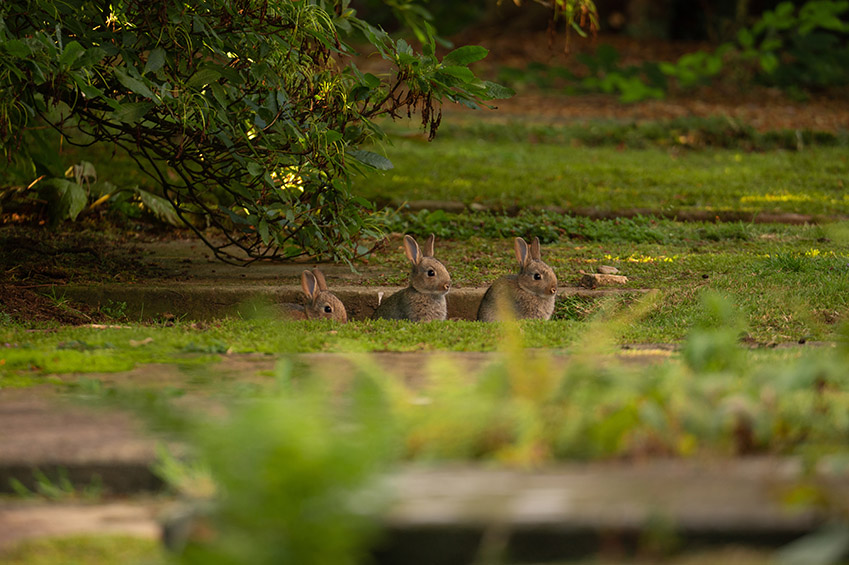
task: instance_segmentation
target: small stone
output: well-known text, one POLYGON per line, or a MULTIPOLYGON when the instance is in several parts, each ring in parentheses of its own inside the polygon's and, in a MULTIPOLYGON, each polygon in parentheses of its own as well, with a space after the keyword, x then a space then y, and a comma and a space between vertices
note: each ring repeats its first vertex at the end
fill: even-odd
POLYGON ((601 274, 608 275, 617 275, 620 271, 616 267, 604 265, 602 265, 597 268, 597 272, 601 274))
POLYGON ((624 284, 628 282, 627 276, 607 274, 584 274, 579 282, 581 286, 592 289, 602 286, 611 286, 624 284))

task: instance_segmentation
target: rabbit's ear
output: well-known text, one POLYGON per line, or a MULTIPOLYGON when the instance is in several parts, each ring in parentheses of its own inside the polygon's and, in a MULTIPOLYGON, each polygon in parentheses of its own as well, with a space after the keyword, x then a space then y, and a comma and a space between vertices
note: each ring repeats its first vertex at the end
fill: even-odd
POLYGON ((325 277, 322 272, 318 269, 313 269, 312 272, 317 282, 318 288, 321 291, 326 291, 328 290, 325 277))
POLYGON ((536 261, 541 261, 540 245, 539 238, 535 237, 531 245, 530 250, 530 254, 532 259, 536 261))
POLYGON ((318 293, 318 282, 314 274, 307 270, 303 270, 301 278, 301 283, 303 291, 310 300, 314 300, 318 293))
POLYGON ((404 240, 404 246, 406 255, 412 264, 418 265, 422 259, 422 254, 418 244, 414 238, 409 235, 405 235, 404 240))
POLYGON ((423 255, 426 257, 434 257, 434 251, 435 235, 431 234, 426 242, 424 246, 424 251, 423 255))
POLYGON ((528 246, 524 239, 520 237, 516 237, 514 241, 514 246, 516 257, 520 265, 524 266, 528 263, 529 259, 529 251, 528 246))

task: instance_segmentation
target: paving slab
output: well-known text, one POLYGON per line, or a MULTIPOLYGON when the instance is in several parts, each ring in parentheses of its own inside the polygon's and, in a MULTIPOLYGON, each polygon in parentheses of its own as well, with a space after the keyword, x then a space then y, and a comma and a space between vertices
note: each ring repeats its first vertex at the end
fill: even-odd
MULTIPOLYGON (((86 304, 96 308, 113 307, 117 303, 125 303, 125 315, 132 319, 148 319, 169 315, 191 320, 207 320, 228 316, 252 316, 256 309, 268 305, 288 302, 304 303, 303 293, 299 285, 276 283, 268 280, 248 282, 217 282, 191 279, 187 281, 148 282, 143 284, 117 283, 87 284, 72 284, 61 287, 64 297, 74 302, 86 304)), ((379 304, 380 296, 387 297, 403 287, 397 286, 381 286, 361 287, 333 285, 332 290, 345 305, 349 319, 359 320, 369 318, 379 304)), ((487 288, 454 288, 447 296, 448 318, 458 320, 474 320, 481 300, 487 288)), ((556 299, 576 296, 597 299, 613 295, 631 294, 638 295, 648 293, 651 289, 588 289, 580 287, 560 287, 556 299)))
POLYGON ((706 546, 735 544, 758 547, 780 547, 820 527, 832 516, 822 507, 792 507, 784 501, 801 484, 817 487, 828 500, 844 500, 849 491, 849 477, 845 474, 805 474, 799 461, 773 458, 748 458, 731 460, 649 460, 624 464, 615 462, 556 465, 547 469, 530 471, 463 467, 430 469, 406 468, 388 479, 398 496, 386 519, 390 532, 381 553, 381 562, 414 564, 479 562, 482 555, 501 550, 509 556, 506 562, 540 562, 594 555, 610 545, 629 554, 660 536, 680 549, 689 550, 706 546))
POLYGON ((50 503, 26 501, 0 503, 0 552, 29 539, 89 534, 94 535, 126 535, 149 539, 158 539, 161 535, 161 527, 158 518, 162 511, 163 501, 143 500, 91 503, 50 503))
MULTIPOLYGON (((173 315, 191 320, 206 320, 228 316, 250 316, 263 304, 277 304, 285 302, 303 303, 304 299, 299 276, 304 269, 320 268, 328 278, 330 288, 345 303, 349 319, 366 319, 375 311, 381 296, 388 296, 403 287, 397 286, 363 286, 364 280, 382 280, 386 270, 368 265, 358 265, 359 273, 352 272, 347 265, 301 261, 279 262, 258 261, 246 266, 228 264, 217 260, 206 246, 196 240, 173 240, 137 243, 145 262, 153 266, 158 274, 137 282, 130 280, 119 282, 106 280, 94 283, 62 285, 57 291, 70 301, 98 308, 115 308, 115 304, 125 304, 124 312, 130 319, 144 320, 173 315)), ((486 289, 482 287, 463 287, 455 285, 447 296, 449 318, 460 320, 475 320, 478 305, 486 289)), ((558 299, 576 295, 593 299, 615 294, 642 294, 650 290, 613 288, 593 289, 563 285, 558 292, 558 299)))
MULTIPOLYGON (((611 463, 563 464, 541 470, 510 470, 460 466, 435 469, 404 465, 382 479, 394 494, 385 515, 380 519, 384 532, 373 556, 378 564, 447 565, 481 562, 484 557, 501 556, 500 562, 521 563, 583 558, 612 550, 620 556, 631 555, 659 541, 679 551, 693 551, 711 547, 779 548, 819 528, 832 516, 821 507, 792 508, 782 501, 800 484, 817 485, 825 495, 843 500, 849 491, 848 478, 827 473, 807 476, 798 460, 753 458, 729 461, 650 460, 626 465, 611 463)), ((28 538, 97 533, 133 535, 148 538, 174 535, 167 517, 179 514, 180 502, 146 499, 93 504, 9 502, 0 503, 0 550, 28 538)))
POLYGON ((31 491, 37 490, 40 472, 56 485, 65 478, 73 484, 82 487, 101 485, 110 492, 120 493, 155 490, 161 488, 162 482, 149 468, 155 459, 156 443, 138 420, 121 411, 73 404, 52 392, 26 390, 0 390, 0 493, 13 491, 12 480, 17 481, 31 491))

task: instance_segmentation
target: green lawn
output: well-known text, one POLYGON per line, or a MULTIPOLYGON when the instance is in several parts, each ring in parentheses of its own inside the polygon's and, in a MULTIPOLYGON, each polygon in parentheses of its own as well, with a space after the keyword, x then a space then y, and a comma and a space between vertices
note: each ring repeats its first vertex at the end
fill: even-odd
POLYGON ((519 135, 479 139, 461 133, 437 138, 431 143, 396 135, 385 151, 395 169, 355 181, 355 193, 372 200, 397 203, 425 199, 451 200, 497 206, 554 206, 567 209, 610 211, 639 208, 663 212, 690 211, 787 212, 832 215, 849 215, 849 196, 845 190, 849 172, 849 154, 843 146, 812 146, 799 151, 778 150, 758 152, 734 149, 671 147, 655 144, 640 148, 621 146, 590 146, 570 143, 569 139, 539 139, 522 134, 522 126, 506 125, 505 130, 519 128, 519 135))

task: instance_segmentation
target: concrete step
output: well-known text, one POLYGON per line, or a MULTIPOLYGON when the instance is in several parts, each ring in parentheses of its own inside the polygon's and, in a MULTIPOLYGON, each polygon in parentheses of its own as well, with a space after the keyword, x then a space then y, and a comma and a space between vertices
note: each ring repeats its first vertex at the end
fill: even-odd
MULTIPOLYGON (((227 316, 250 315, 258 303, 304 303, 301 286, 289 285, 282 286, 269 283, 218 283, 202 281, 198 282, 167 282, 138 285, 127 283, 108 283, 93 285, 81 285, 75 284, 63 286, 57 291, 73 302, 90 305, 95 308, 106 307, 114 308, 115 304, 126 303, 125 313, 131 319, 151 319, 167 314, 194 320, 206 320, 227 316)), ((403 287, 369 287, 335 286, 331 289, 345 305, 349 319, 367 319, 377 307, 380 292, 387 297, 403 287)), ((449 319, 474 320, 481 300, 487 288, 455 288, 447 296, 449 319)), ((558 291, 557 299, 575 296, 596 299, 623 294, 642 295, 650 289, 588 289, 580 287, 561 287, 558 291)))

